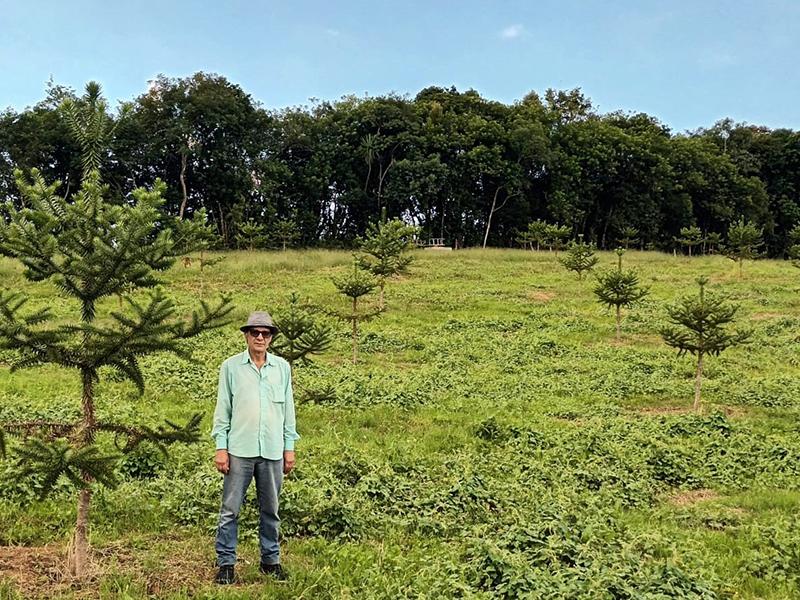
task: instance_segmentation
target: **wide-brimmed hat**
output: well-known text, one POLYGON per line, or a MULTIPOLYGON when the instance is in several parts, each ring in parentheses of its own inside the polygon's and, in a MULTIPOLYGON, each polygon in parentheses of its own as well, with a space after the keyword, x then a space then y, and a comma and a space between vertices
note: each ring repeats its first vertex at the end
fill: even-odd
POLYGON ((279 331, 278 327, 275 325, 271 316, 268 312, 261 311, 251 312, 246 324, 239 328, 243 332, 254 327, 262 327, 269 328, 273 335, 277 334, 279 331))

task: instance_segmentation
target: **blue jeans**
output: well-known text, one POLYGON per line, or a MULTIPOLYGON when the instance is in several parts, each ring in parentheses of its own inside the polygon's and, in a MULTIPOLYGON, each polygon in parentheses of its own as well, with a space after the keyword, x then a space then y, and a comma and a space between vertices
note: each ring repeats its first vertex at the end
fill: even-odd
POLYGON ((283 460, 270 460, 259 457, 253 458, 243 458, 229 455, 229 471, 224 477, 223 496, 216 539, 217 562, 219 566, 230 566, 235 565, 238 530, 238 517, 249 483, 255 477, 257 495, 260 509, 259 532, 261 559, 262 564, 276 564, 280 563, 278 536, 279 531, 278 500, 283 478, 283 460))

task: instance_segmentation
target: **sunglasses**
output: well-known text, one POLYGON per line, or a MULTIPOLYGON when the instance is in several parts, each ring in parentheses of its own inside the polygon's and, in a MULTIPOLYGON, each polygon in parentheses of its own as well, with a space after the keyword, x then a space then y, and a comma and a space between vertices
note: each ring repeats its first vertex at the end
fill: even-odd
POLYGON ((251 337, 256 338, 262 337, 265 339, 272 337, 272 332, 269 330, 260 330, 248 329, 248 333, 251 337))

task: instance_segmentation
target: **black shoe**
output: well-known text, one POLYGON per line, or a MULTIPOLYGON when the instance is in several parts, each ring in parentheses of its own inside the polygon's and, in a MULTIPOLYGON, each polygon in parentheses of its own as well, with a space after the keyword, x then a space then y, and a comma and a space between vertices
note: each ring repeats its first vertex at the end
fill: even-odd
POLYGON ((221 566, 215 578, 215 583, 223 585, 233 584, 235 580, 234 567, 232 566, 221 566))
POLYGON ((275 564, 271 564, 261 563, 260 568, 261 573, 272 576, 275 580, 280 581, 287 581, 287 574, 279 563, 275 564))

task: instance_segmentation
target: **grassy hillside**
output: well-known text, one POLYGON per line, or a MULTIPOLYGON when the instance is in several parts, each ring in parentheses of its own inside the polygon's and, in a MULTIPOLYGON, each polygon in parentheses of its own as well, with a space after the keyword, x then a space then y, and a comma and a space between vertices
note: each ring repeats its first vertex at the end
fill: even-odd
MULTIPOLYGON (((408 276, 387 286, 388 312, 364 327, 360 365, 351 366, 348 327, 338 323, 335 345, 312 366, 295 369, 298 404, 298 468, 286 481, 282 502, 284 562, 290 573, 289 583, 268 583, 258 574, 257 513, 251 488, 242 517, 240 584, 224 591, 213 585, 213 541, 222 481, 212 466, 213 442, 176 449, 168 460, 147 446, 124 464, 120 488, 95 494, 92 537, 97 562, 95 579, 81 587, 62 579, 62 559, 74 519, 74 496, 66 486, 47 501, 35 502, 36 482, 16 480, 11 462, 0 463, 7 481, 0 489, 0 597, 99 598, 252 598, 263 594, 275 598, 800 598, 800 296, 800 271, 783 261, 747 262, 741 282, 731 261, 721 257, 688 258, 630 251, 625 258, 652 290, 644 303, 625 317, 622 342, 614 342, 614 314, 595 303, 593 278, 580 282, 545 251, 471 250, 450 253, 420 252, 408 276), (752 343, 707 360, 703 415, 692 414, 694 364, 690 358, 677 358, 658 337, 667 304, 695 288, 700 274, 710 277, 709 291, 726 294, 741 305, 741 324, 753 329, 752 343), (323 404, 302 403, 304 395, 333 383, 337 398, 323 404)), ((329 278, 350 266, 349 253, 292 250, 285 253, 233 253, 201 274, 197 266, 177 266, 167 274, 169 292, 187 309, 199 298, 230 292, 237 306, 236 324, 198 339, 190 363, 167 355, 145 359, 147 392, 138 398, 132 385, 106 380, 98 387, 100 411, 151 422, 204 412, 204 431, 210 430, 219 362, 244 348, 237 326, 252 309, 280 312, 292 290, 322 305, 344 306, 329 278)), ((0 368, 0 419, 75 414, 79 405, 77 375, 46 368, 13 373, 0 368)), ((29 291, 34 305, 48 305, 67 319, 73 308, 47 286, 26 284, 17 264, 0 260, 3 285, 29 291)), ((600 266, 611 269, 617 257, 603 252, 600 266)))

